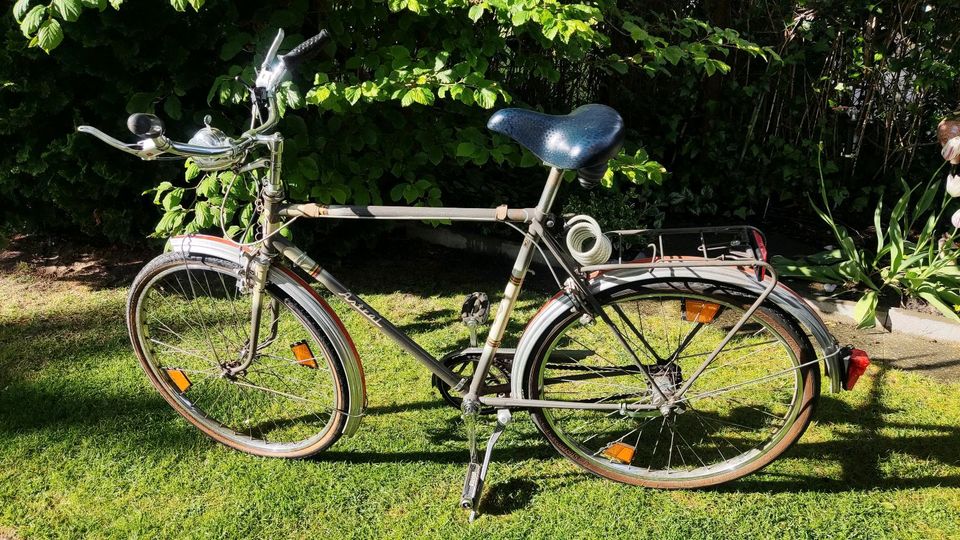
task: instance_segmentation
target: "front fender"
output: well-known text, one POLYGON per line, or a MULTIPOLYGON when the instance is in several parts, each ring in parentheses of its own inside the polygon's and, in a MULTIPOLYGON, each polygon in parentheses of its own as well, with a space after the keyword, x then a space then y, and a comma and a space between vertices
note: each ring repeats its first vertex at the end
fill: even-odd
MULTIPOLYGON (((600 273, 589 282, 590 289, 595 294, 626 284, 640 284, 659 281, 692 281, 721 284, 741 289, 748 294, 759 296, 770 282, 757 281, 755 277, 742 272, 733 267, 702 267, 698 268, 650 268, 617 270, 600 273)), ((831 392, 838 393, 841 389, 840 346, 817 313, 798 295, 786 286, 778 283, 767 300, 798 324, 803 331, 812 338, 818 349, 830 381, 831 392)), ((524 395, 524 374, 535 346, 556 321, 576 308, 574 300, 567 294, 559 294, 546 303, 528 324, 518 343, 511 373, 512 397, 518 398, 524 395)))
MULTIPOLYGON (((331 344, 342 362, 347 381, 348 394, 347 420, 343 429, 343 435, 350 436, 356 431, 366 408, 367 400, 364 374, 359 355, 341 320, 321 296, 290 269, 282 266, 273 265, 268 276, 269 281, 280 288, 302 307, 329 339, 331 344)), ((186 254, 212 256, 233 262, 246 266, 252 254, 236 243, 224 238, 204 235, 185 235, 171 238, 168 243, 169 250, 186 254)))

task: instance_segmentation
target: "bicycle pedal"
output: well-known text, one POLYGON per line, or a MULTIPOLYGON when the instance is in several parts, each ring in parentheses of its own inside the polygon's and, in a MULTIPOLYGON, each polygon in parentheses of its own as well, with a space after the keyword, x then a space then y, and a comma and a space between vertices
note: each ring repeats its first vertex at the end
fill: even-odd
POLYGON ((477 497, 480 492, 482 487, 481 468, 480 464, 472 461, 468 466, 467 473, 465 479, 460 505, 462 509, 474 511, 477 497))

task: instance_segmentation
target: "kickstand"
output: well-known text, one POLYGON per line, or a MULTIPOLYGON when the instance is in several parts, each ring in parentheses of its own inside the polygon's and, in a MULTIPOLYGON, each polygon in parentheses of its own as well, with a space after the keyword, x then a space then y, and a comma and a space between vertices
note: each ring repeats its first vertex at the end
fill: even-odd
POLYGON ((511 412, 507 409, 497 409, 497 424, 487 443, 486 449, 482 463, 477 463, 476 440, 476 415, 466 415, 465 419, 467 423, 468 439, 470 446, 470 461, 465 480, 460 504, 461 508, 471 511, 469 521, 473 522, 477 515, 482 491, 493 449, 501 435, 512 418, 511 412))

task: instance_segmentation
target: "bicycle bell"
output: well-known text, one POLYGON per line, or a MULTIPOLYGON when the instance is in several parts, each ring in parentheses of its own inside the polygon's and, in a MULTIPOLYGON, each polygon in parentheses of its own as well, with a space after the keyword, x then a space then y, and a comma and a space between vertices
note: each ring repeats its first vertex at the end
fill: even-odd
MULTIPOLYGON (((201 146, 214 147, 227 147, 231 146, 231 142, 224 132, 210 125, 211 119, 209 115, 204 118, 205 127, 201 129, 189 140, 189 144, 201 146)), ((200 169, 206 171, 213 171, 225 169, 231 166, 235 163, 235 159, 229 155, 221 157, 202 157, 196 156, 192 158, 200 169)))

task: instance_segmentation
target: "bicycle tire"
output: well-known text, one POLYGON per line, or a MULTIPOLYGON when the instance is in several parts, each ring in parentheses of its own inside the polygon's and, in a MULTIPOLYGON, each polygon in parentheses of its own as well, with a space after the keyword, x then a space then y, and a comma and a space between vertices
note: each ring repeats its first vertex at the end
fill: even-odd
MULTIPOLYGON (((204 297, 193 291, 192 300, 214 357, 220 362, 220 352, 238 354, 238 351, 219 351, 219 344, 231 341, 233 337, 222 330, 214 344, 205 322, 217 322, 217 309, 200 309, 197 304, 202 301, 216 303, 231 298, 228 279, 237 279, 245 271, 239 264, 216 257, 170 253, 155 258, 143 268, 134 280, 127 300, 127 321, 131 342, 141 365, 151 383, 174 410, 209 437, 236 450, 265 457, 304 458, 325 450, 341 436, 347 417, 345 411, 349 396, 343 365, 328 337, 303 307, 276 285, 267 284, 264 297, 277 301, 277 335, 273 343, 280 341, 280 332, 288 333, 305 342, 312 354, 307 362, 281 356, 277 359, 265 352, 259 353, 249 372, 243 374, 244 385, 225 376, 214 379, 215 367, 208 367, 211 375, 201 378, 208 387, 203 408, 199 405, 195 394, 187 396, 197 386, 193 380, 185 391, 182 380, 174 381, 175 370, 186 376, 198 376, 196 370, 188 373, 184 368, 165 366, 160 360, 155 338, 151 337, 144 312, 149 296, 163 280, 173 283, 168 277, 201 272, 219 275, 222 287, 207 285, 208 296, 204 297), (301 410, 302 417, 292 416, 298 402, 305 408, 321 402, 297 395, 287 386, 275 393, 257 389, 265 388, 267 376, 285 384, 298 384, 302 392, 323 392, 309 383, 326 381, 329 385, 329 414, 321 429, 314 433, 307 413, 313 414, 318 423, 324 418, 315 411, 301 410), (236 418, 228 424, 227 419, 237 409, 250 415, 253 403, 264 401, 255 395, 250 399, 249 390, 271 395, 274 400, 287 399, 270 406, 278 418, 257 418, 254 425, 243 425, 236 418), (245 400, 237 400, 235 407, 221 406, 213 399, 206 399, 214 391, 229 392, 233 390, 238 394, 248 391, 245 400), (296 370, 296 377, 279 375, 277 370, 296 370), (258 384, 245 384, 256 372, 258 384), (211 413, 209 408, 218 408, 221 418, 211 413), (306 366, 311 359, 317 368, 306 366), (282 435, 296 440, 279 440, 282 435), (313 377, 317 381, 300 378, 313 377), (324 370, 329 376, 319 375, 324 370), (216 384, 224 385, 214 390, 216 384)), ((184 339, 191 325, 187 322, 174 327, 185 331, 177 333, 167 322, 159 321, 153 326, 168 325, 164 332, 172 339, 184 339)), ((243 332, 243 323, 249 328, 249 310, 245 319, 238 309, 232 313, 234 329, 243 332)), ((179 289, 171 285, 169 296, 191 297, 191 292, 182 283, 179 289)), ((195 360, 202 355, 180 353, 178 361, 195 360)), ((171 321, 176 314, 186 321, 186 315, 174 308, 168 308, 171 321)), ((272 344, 263 351, 276 352, 272 344)), ((276 349, 281 350, 289 344, 281 343, 276 349)), ((270 318, 264 308, 264 320, 270 318)), ((248 416, 243 422, 254 423, 248 416)), ((238 333, 237 344, 244 334, 238 333)))
MULTIPOLYGON (((587 446, 565 430, 557 419, 564 409, 533 409, 530 413, 535 424, 554 448, 579 466, 597 475, 619 482, 656 488, 677 489, 694 489, 722 484, 755 472, 771 463, 800 438, 811 420, 819 396, 820 372, 810 343, 789 319, 776 309, 764 304, 753 314, 744 327, 758 325, 772 334, 788 353, 790 363, 795 367, 796 377, 795 390, 783 423, 770 441, 758 449, 752 448, 726 460, 721 444, 716 444, 723 461, 710 468, 698 454, 694 445, 703 443, 711 429, 721 433, 730 427, 720 422, 734 422, 711 411, 714 416, 697 420, 704 431, 697 443, 685 442, 702 467, 692 459, 693 466, 687 471, 671 471, 669 459, 666 470, 633 465, 645 428, 640 427, 633 450, 629 449, 633 434, 623 449, 631 459, 625 464, 609 455, 614 441, 590 455, 593 446, 587 446)), ((629 284, 604 293, 599 299, 605 309, 613 303, 638 298, 671 298, 671 302, 681 297, 717 303, 738 317, 754 300, 740 291, 706 283, 692 282, 680 283, 662 283, 629 284)), ((558 399, 547 388, 546 380, 564 388, 575 386, 576 376, 562 377, 564 367, 560 366, 549 372, 550 352, 569 328, 577 325, 582 313, 574 311, 567 316, 557 320, 538 341, 524 375, 526 396, 533 399, 558 399), (553 377, 545 379, 545 370, 553 377)), ((667 439, 658 432, 650 460, 658 453, 657 445, 667 439)), ((675 430, 684 414, 679 414, 669 430, 675 430)), ((608 411, 593 414, 594 421, 605 413, 610 418, 608 411)), ((652 446, 645 439, 645 452, 652 446)), ((670 447, 673 452, 674 438, 671 434, 670 447)), ((650 419, 642 421, 656 423, 656 417, 650 419)), ((684 420, 685 425, 696 425, 691 421, 684 420)), ((591 413, 581 413, 581 417, 588 417, 591 413)), ((602 439, 593 444, 600 447, 602 439)))

